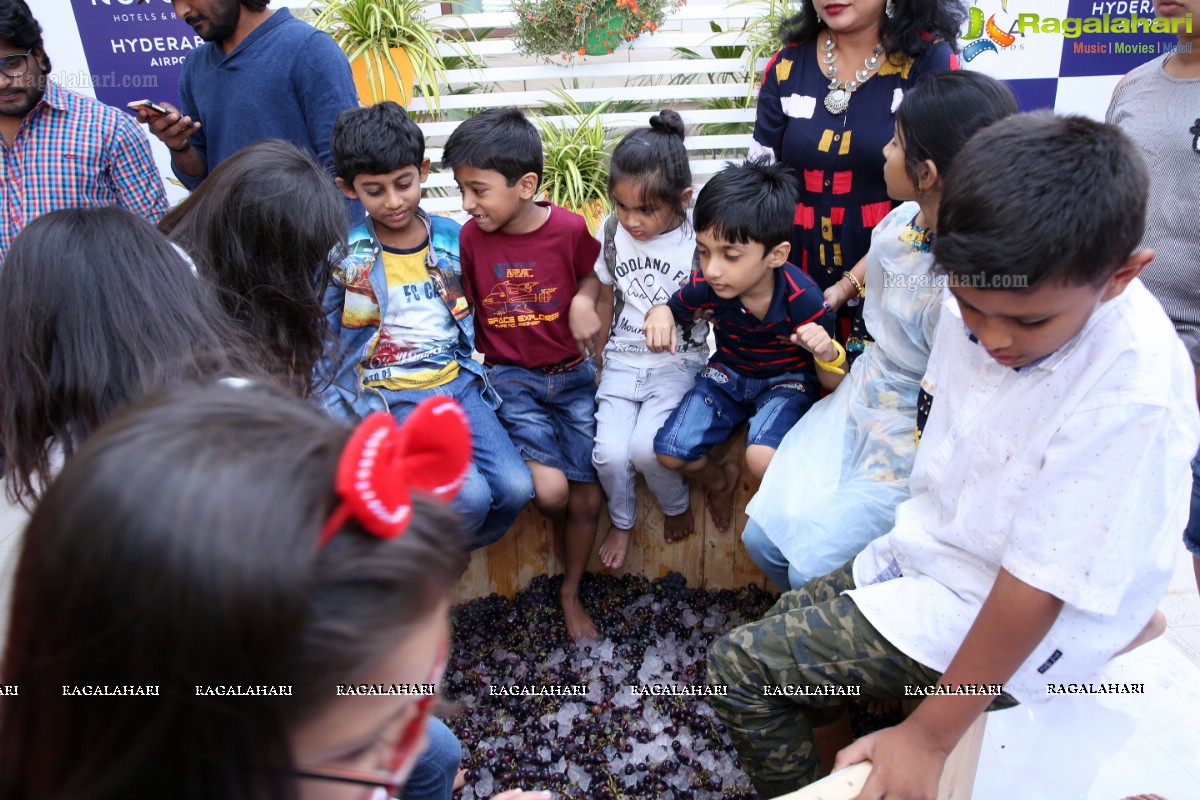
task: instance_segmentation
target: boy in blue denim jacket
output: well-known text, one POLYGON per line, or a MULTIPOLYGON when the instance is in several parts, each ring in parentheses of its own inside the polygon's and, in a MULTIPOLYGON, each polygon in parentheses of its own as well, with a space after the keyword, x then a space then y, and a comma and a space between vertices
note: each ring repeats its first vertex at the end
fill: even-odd
POLYGON ((347 197, 361 201, 369 216, 349 231, 347 252, 323 301, 329 326, 337 343, 330 385, 321 392, 321 400, 332 416, 352 420, 387 409, 400 421, 422 400, 437 395, 454 397, 464 408, 473 431, 473 462, 466 481, 453 505, 474 535, 475 548, 499 540, 534 494, 530 471, 494 414, 500 400, 489 384, 482 366, 471 358, 474 347, 473 314, 460 285, 459 224, 444 217, 431 217, 419 208, 421 188, 429 169, 423 134, 398 104, 386 102, 374 106, 347 110, 337 118, 331 140, 338 186, 347 197))

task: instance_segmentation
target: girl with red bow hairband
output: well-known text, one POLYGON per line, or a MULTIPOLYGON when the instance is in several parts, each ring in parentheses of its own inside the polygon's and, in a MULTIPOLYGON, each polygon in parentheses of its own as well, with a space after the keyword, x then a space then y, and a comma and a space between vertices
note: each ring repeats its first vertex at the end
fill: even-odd
MULTIPOLYGON (((449 594, 468 562, 459 520, 446 506, 462 481, 470 456, 470 433, 461 408, 449 399, 427 401, 399 428, 387 413, 370 417, 352 433, 304 402, 263 386, 212 385, 181 389, 121 416, 92 437, 49 488, 26 530, 13 597, 13 614, 0 681, 21 688, 0 707, 0 793, 9 800, 82 796, 93 798, 170 797, 174 800, 384 800, 398 795, 426 744, 426 729, 449 648, 449 594), (357 692, 363 685, 411 687, 404 693, 357 692)), ((494 800, 550 800, 549 792, 504 792, 494 800)))

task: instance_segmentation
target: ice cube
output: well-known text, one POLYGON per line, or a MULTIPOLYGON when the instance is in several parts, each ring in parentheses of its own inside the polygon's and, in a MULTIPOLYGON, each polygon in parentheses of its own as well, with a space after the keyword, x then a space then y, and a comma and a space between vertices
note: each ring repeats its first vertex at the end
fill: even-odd
POLYGON ((479 777, 474 786, 475 795, 480 798, 489 798, 493 795, 494 781, 492 773, 486 768, 480 770, 479 777))
POLYGON ((560 734, 565 731, 571 729, 574 721, 579 715, 579 707, 574 703, 565 703, 553 717, 558 721, 560 734))
POLYGON ((620 686, 612 699, 612 706, 619 709, 626 708, 631 708, 640 704, 640 698, 633 695, 628 686, 620 686))
POLYGON ((586 792, 591 783, 591 778, 585 770, 580 766, 572 762, 567 766, 567 776, 569 784, 578 787, 580 791, 586 792))

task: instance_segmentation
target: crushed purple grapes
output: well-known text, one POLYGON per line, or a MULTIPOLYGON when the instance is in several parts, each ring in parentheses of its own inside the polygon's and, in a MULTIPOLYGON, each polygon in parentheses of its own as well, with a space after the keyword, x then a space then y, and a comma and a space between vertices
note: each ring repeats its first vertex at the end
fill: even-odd
POLYGON ((443 682, 443 694, 461 709, 448 723, 463 744, 467 785, 458 796, 465 800, 482 800, 512 788, 550 790, 555 798, 692 800, 749 799, 755 797, 725 730, 702 694, 637 694, 647 687, 667 687, 661 691, 702 691, 706 683, 706 654, 711 641, 737 625, 760 618, 778 596, 753 585, 736 591, 689 588, 681 574, 672 573, 653 581, 641 576, 584 575, 580 595, 603 637, 572 643, 566 633, 557 599, 561 577, 539 576, 512 599, 494 595, 454 607, 452 615, 454 645, 443 682), (578 687, 582 695, 561 696, 553 687, 578 687))

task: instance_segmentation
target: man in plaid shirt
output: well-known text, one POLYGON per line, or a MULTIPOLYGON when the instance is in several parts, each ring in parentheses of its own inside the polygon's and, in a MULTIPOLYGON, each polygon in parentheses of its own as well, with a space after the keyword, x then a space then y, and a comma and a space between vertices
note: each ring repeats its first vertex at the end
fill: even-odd
POLYGON ((59 208, 118 205, 154 222, 168 210, 162 179, 152 157, 149 142, 131 116, 98 101, 66 90, 49 79, 50 61, 43 48, 41 29, 23 0, 0 0, 0 223, 0 263, 19 230, 40 215, 59 208))

